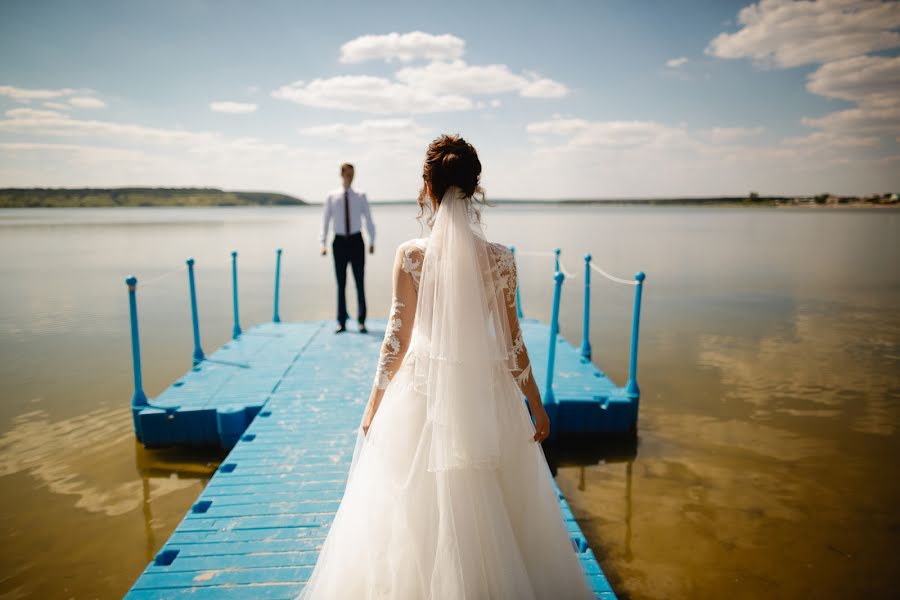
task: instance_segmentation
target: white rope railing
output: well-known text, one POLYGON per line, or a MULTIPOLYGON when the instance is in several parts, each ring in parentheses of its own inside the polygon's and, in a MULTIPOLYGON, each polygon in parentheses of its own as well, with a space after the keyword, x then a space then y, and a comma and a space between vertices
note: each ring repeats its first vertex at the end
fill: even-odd
MULTIPOLYGON (((636 285, 639 283, 635 280, 629 280, 617 277, 605 271, 590 261, 589 266, 595 271, 606 278, 614 282, 629 285, 636 285)), ((517 248, 515 252, 516 255, 546 257, 556 257, 556 253, 551 251, 521 250, 517 248)), ((577 279, 577 275, 566 268, 562 260, 558 258, 560 272, 564 274, 567 279, 577 279)))
POLYGON ((603 276, 612 281, 624 284, 631 285, 637 285, 639 281, 633 280, 628 280, 616 277, 604 271, 595 265, 591 261, 590 266, 594 271, 599 273, 603 276))
POLYGON ((561 259, 559 259, 559 269, 567 279, 577 279, 577 275, 574 273, 568 271, 565 267, 561 259))
POLYGON ((138 285, 140 288, 144 288, 161 280, 177 272, 185 272, 185 267, 178 267, 147 280, 138 280, 138 285))

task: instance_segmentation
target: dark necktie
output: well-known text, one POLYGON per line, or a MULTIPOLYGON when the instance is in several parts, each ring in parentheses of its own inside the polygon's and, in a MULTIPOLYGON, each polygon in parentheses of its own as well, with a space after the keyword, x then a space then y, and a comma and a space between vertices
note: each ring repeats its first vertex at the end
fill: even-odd
POLYGON ((345 209, 345 235, 350 235, 350 228, 349 205, 348 191, 349 190, 345 189, 344 199, 345 209))

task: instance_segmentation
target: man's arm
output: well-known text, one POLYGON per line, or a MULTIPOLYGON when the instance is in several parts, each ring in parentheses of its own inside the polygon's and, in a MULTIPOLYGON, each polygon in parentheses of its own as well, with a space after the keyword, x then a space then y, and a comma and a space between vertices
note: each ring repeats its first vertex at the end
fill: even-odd
POLYGON ((370 251, 374 249, 375 231, 375 226, 371 214, 369 203, 366 195, 364 192, 361 196, 362 204, 361 202, 362 214, 365 216, 366 226, 369 241, 370 251))
POLYGON ((324 204, 322 222, 320 230, 319 241, 323 255, 325 252, 325 245, 329 229, 331 218, 331 199, 330 195, 326 197, 324 204))

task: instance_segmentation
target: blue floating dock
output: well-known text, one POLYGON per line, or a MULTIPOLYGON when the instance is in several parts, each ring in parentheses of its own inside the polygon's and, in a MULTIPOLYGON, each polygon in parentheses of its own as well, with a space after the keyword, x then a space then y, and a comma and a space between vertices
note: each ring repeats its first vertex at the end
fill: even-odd
MULTIPOLYGON (((343 494, 359 424, 369 395, 386 321, 369 320, 370 334, 332 334, 330 321, 261 324, 249 329, 204 359, 148 404, 133 406, 135 433, 146 447, 177 445, 219 445, 231 451, 171 536, 125 596, 128 600, 191 597, 195 598, 292 599, 301 591, 315 564, 318 551, 343 494)), ((554 401, 547 406, 557 433, 632 430, 637 419, 637 398, 616 385, 566 340, 555 336, 554 401)), ((582 567, 598 598, 610 600, 616 597, 558 487, 560 505, 582 567)), ((549 326, 533 319, 522 319, 523 333, 539 387, 544 390, 551 334, 549 326)))

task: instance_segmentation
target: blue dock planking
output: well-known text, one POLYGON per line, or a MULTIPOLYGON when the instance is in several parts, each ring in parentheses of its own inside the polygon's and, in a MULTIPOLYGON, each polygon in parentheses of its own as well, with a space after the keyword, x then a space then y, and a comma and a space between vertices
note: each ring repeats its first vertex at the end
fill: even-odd
MULTIPOLYGON (((148 446, 179 444, 219 444, 232 449, 167 542, 124 597, 128 599, 190 598, 293 599, 298 594, 309 576, 342 495, 362 413, 370 391, 385 324, 384 320, 370 320, 370 335, 332 334, 327 322, 270 323, 254 327, 223 346, 151 402, 152 408, 135 408, 136 435, 148 446)), ((591 430, 626 430, 637 410, 626 395, 562 338, 558 341, 554 390, 559 403, 554 421, 560 430, 582 431, 586 419, 591 430)), ((556 487, 563 514, 582 566, 598 598, 616 598, 560 490, 556 487)), ((521 323, 537 381, 543 390, 549 328, 541 322, 525 318, 521 323)))

